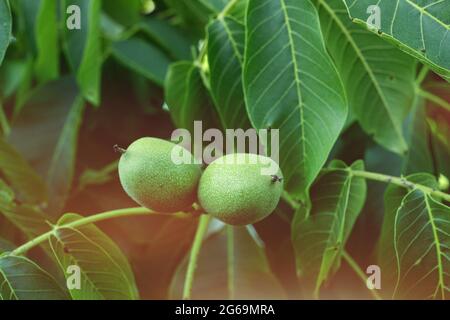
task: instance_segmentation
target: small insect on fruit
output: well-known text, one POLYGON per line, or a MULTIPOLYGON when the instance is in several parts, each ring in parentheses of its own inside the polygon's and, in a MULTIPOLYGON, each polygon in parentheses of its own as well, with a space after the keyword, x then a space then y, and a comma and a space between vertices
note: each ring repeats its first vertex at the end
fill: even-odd
POLYGON ((115 146, 115 150, 120 151, 122 154, 119 164, 119 176, 122 186, 128 195, 139 204, 156 212, 169 213, 177 212, 190 209, 192 205, 196 200, 196 193, 201 173, 201 167, 197 164, 175 164, 172 160, 171 156, 173 148, 178 146, 172 143, 161 139, 147 137, 139 139, 133 143, 125 150, 115 146))
POLYGON ((271 159, 264 156, 252 154, 229 154, 212 162, 206 169, 200 180, 198 196, 200 204, 207 213, 220 220, 228 224, 235 225, 245 225, 255 223, 265 218, 273 212, 278 205, 283 189, 282 174, 277 164, 271 159), (278 172, 272 175, 263 174, 264 169, 269 166, 277 168, 278 172))

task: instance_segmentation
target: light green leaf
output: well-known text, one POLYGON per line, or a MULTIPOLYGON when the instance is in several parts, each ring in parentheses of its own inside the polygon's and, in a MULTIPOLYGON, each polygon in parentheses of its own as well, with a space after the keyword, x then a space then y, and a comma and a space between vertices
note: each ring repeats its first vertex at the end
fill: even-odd
POLYGON ((64 25, 64 46, 68 59, 73 71, 76 75, 77 81, 85 98, 94 105, 98 106, 100 102, 100 93, 101 71, 103 60, 101 45, 101 0, 65 0, 61 6, 64 11, 63 17, 67 18, 66 8, 71 5, 76 5, 80 7, 81 23, 81 29, 70 30, 64 25))
POLYGON ((0 65, 2 64, 6 51, 10 43, 12 34, 11 35, 12 29, 12 19, 8 0, 0 0, 0 27, 1 25, 0 32, 0 65))
POLYGON ((253 126, 258 129, 280 129, 280 164, 287 182, 286 186, 289 192, 305 197, 308 189, 324 164, 347 118, 347 107, 343 88, 337 71, 325 48, 317 11, 309 1, 285 0, 250 0, 247 12, 247 32, 243 74, 244 78, 244 88, 248 113, 253 126))
POLYGON ((171 57, 178 60, 187 60, 192 58, 191 47, 191 41, 181 30, 169 24, 168 21, 151 17, 149 17, 142 20, 140 24, 141 29, 158 44, 170 53, 171 57))
POLYGON ((48 212, 55 216, 59 216, 71 187, 74 171, 79 130, 84 109, 84 104, 73 78, 65 77, 49 83, 35 90, 31 95, 13 123, 10 136, 8 140, 34 167, 45 180, 50 194, 48 212))
POLYGON ((57 283, 53 277, 32 261, 24 257, 16 256, 9 256, 0 256, 0 300, 63 300, 70 299, 65 289, 57 283))
POLYGON ((346 4, 348 11, 354 22, 369 28, 367 22, 371 14, 368 10, 371 5, 379 5, 381 16, 381 29, 376 31, 381 37, 395 44, 401 49, 429 66, 436 72, 448 80, 450 80, 450 0, 399 0, 395 1, 389 0, 381 0, 377 2, 370 0, 344 0, 346 4))
POLYGON ((73 299, 78 300, 90 300, 94 299, 119 300, 138 299, 138 294, 133 273, 127 260, 117 245, 104 233, 94 225, 87 225, 77 228, 66 227, 63 225, 69 223, 79 220, 82 216, 74 214, 65 214, 58 222, 58 227, 50 239, 50 246, 61 268, 67 277, 71 276, 65 272, 69 266, 74 265, 80 267, 81 275, 81 289, 71 289, 70 293, 73 299))
POLYGON ((240 22, 245 24, 245 19, 246 11, 248 3, 249 0, 230 0, 234 2, 232 3, 228 9, 226 15, 234 18, 240 22))
MULTIPOLYGON (((283 299, 285 295, 278 281, 271 272, 264 250, 249 233, 245 227, 229 227, 228 230, 223 229, 204 240, 200 254, 193 284, 192 299, 283 299)), ((187 263, 187 258, 184 262, 180 265, 173 279, 171 287, 171 298, 180 298, 183 287, 187 263)))
POLYGON ((317 297, 322 284, 333 275, 340 265, 342 251, 365 202, 367 186, 364 179, 352 176, 351 170, 364 170, 364 165, 362 161, 358 161, 348 168, 343 162, 336 161, 331 164, 329 171, 318 178, 311 188, 311 210, 301 207, 295 215, 292 227, 292 239, 296 255, 298 274, 303 284, 317 297))
POLYGON ((212 94, 224 127, 234 129, 240 128, 245 129, 250 127, 249 121, 246 110, 241 78, 245 40, 245 26, 231 17, 219 17, 208 26, 208 56, 210 72, 210 84, 212 94))
POLYGON ((58 29, 59 31, 57 12, 57 2, 53 0, 41 0, 39 9, 36 20, 35 33, 37 52, 37 58, 35 68, 38 80, 41 82, 45 82, 57 78, 59 74, 59 46, 58 29))
POLYGON ((161 50, 150 43, 147 42, 138 38, 131 38, 126 40, 115 42, 112 46, 112 53, 117 60, 134 71, 153 81, 159 85, 163 85, 169 65, 171 61, 161 50))
POLYGON ((203 128, 207 127, 218 128, 217 124, 217 116, 212 102, 202 80, 202 76, 198 67, 193 62, 187 61, 180 61, 171 65, 168 72, 165 83, 165 98, 170 110, 171 116, 173 121, 178 128, 184 128, 193 132, 194 121, 203 121, 203 128))
POLYGON ((32 204, 40 204, 46 202, 47 198, 47 190, 44 182, 17 150, 10 144, 0 137, 0 170, 6 179, 13 187, 19 196, 20 199, 32 204))
MULTIPOLYGON (((385 195, 385 214, 378 252, 379 262, 385 276, 383 281, 386 285, 384 289, 385 295, 397 299, 448 299, 450 283, 450 208, 439 202, 431 196, 419 190, 409 190, 396 186, 390 186, 385 195)), ((427 174, 416 174, 408 177, 408 181, 422 184, 433 188, 437 187, 435 178, 427 174)))
POLYGON ((391 44, 384 41, 371 32, 360 28, 349 19, 345 6, 341 0, 317 0, 317 6, 321 20, 327 47, 335 62, 345 86, 350 108, 365 131, 374 137, 375 141, 392 151, 401 154, 407 150, 407 145, 402 133, 402 124, 413 102, 416 64, 413 58, 404 53, 391 44))

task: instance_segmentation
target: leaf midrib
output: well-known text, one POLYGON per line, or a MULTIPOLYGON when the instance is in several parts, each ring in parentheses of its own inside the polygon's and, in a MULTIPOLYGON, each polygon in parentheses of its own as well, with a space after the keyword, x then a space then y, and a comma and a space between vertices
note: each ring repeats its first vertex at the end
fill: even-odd
POLYGON ((297 60, 297 57, 295 53, 295 48, 294 41, 292 37, 292 33, 293 33, 291 25, 289 20, 289 16, 285 1, 286 0, 280 0, 281 5, 284 17, 286 26, 288 31, 289 45, 291 53, 294 70, 294 73, 296 85, 296 91, 298 99, 298 106, 300 113, 300 124, 301 136, 300 143, 302 147, 302 160, 300 164, 305 171, 306 163, 306 146, 305 141, 304 118, 304 113, 301 90, 301 83, 298 74, 299 68, 299 64, 297 60))

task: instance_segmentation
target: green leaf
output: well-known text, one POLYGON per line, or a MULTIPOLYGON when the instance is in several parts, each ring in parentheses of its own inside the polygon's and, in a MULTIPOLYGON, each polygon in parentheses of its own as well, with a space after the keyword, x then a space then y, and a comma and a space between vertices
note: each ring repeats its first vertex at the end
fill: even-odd
POLYGON ((109 1, 107 0, 102 2, 103 9, 112 19, 121 24, 125 26, 131 26, 135 24, 139 21, 141 12, 142 0, 119 0, 109 1))
POLYGON ((24 257, 16 256, 0 256, 0 283, 3 283, 0 287, 0 300, 65 300, 70 299, 65 289, 60 286, 51 275, 41 268, 34 262, 24 257))
POLYGON ((448 80, 450 80, 450 7, 448 0, 437 1, 435 0, 425 0, 421 1, 409 0, 403 0, 393 1, 387 0, 375 2, 371 0, 344 0, 346 4, 348 11, 354 22, 369 28, 367 21, 371 13, 367 13, 369 6, 376 4, 379 6, 381 14, 381 29, 376 31, 381 37, 393 43, 401 49, 429 66, 436 72, 448 80))
POLYGON ((46 202, 47 198, 47 190, 44 182, 29 164, 15 148, 0 137, 0 170, 6 179, 13 187, 20 197, 20 199, 32 204, 40 204, 46 202))
MULTIPOLYGON (((385 215, 378 253, 380 265, 385 276, 383 282, 387 285, 384 289, 386 295, 396 299, 448 299, 450 283, 450 217, 450 208, 439 202, 431 196, 419 190, 409 190, 396 186, 390 186, 385 195, 385 215)), ((406 178, 410 181, 423 184, 433 188, 437 187, 435 178, 427 174, 416 174, 406 178)))
MULTIPOLYGON (((268 299, 272 298, 281 299, 286 297, 279 283, 270 270, 264 250, 252 237, 245 227, 229 227, 228 232, 223 229, 204 240, 196 269, 192 291, 192 299, 268 299)), ((173 279, 171 287, 171 298, 180 299, 183 286, 189 254, 179 268, 173 279)))
POLYGON ((348 168, 345 164, 339 161, 335 161, 330 166, 330 171, 320 176, 311 189, 311 211, 302 206, 295 215, 292 227, 292 239, 296 253, 297 267, 297 272, 304 286, 308 288, 317 297, 322 284, 331 277, 339 267, 342 251, 357 219, 365 203, 367 186, 364 179, 352 176, 351 170, 364 170, 364 165, 362 161, 358 161, 348 168))
POLYGON ((12 19, 8 0, 0 0, 0 25, 2 26, 0 30, 0 65, 2 64, 6 51, 10 43, 12 35, 12 19))
POLYGON ((240 128, 245 129, 250 127, 245 105, 244 96, 241 77, 245 42, 245 26, 231 17, 219 17, 208 26, 208 56, 210 71, 210 80, 211 92, 225 128, 235 129, 240 128))
POLYGON ((182 61, 171 64, 165 82, 165 98, 170 110, 171 116, 173 121, 178 128, 184 128, 193 132, 194 121, 203 121, 203 128, 208 127, 216 128, 217 118, 213 104, 205 87, 203 82, 201 72, 197 66, 192 62, 188 61, 182 61))
POLYGON ((247 32, 243 74, 244 78, 244 88, 248 112, 251 122, 256 129, 280 129, 280 164, 287 182, 286 186, 289 192, 305 197, 308 189, 324 164, 346 120, 347 108, 344 92, 339 76, 333 63, 326 50, 320 27, 319 17, 315 9, 309 1, 285 0, 250 0, 247 12, 247 32))
POLYGON ((40 174, 45 179, 50 195, 48 212, 59 217, 72 183, 75 163, 79 130, 84 109, 84 104, 73 78, 65 77, 49 83, 35 90, 31 95, 13 123, 8 140, 40 174))
POLYGON ((82 216, 75 214, 65 214, 58 222, 58 227, 50 239, 50 245, 62 271, 69 277, 66 271, 69 266, 74 265, 79 266, 81 273, 81 289, 69 289, 70 293, 73 299, 78 300, 90 300, 95 299, 120 300, 138 299, 138 293, 131 268, 126 258, 116 244, 104 233, 94 225, 87 225, 77 228, 66 227, 63 225, 69 223, 79 220, 82 216))
POLYGON ((2 238, 0 238, 0 257, 2 253, 9 252, 15 249, 15 245, 9 241, 2 238))
POLYGON ((228 8, 227 15, 234 18, 240 22, 245 24, 245 19, 246 11, 248 3, 249 0, 235 0, 233 4, 228 8))
POLYGON ((402 133, 402 124, 413 102, 416 64, 413 58, 404 53, 391 44, 382 40, 370 31, 363 30, 349 19, 345 6, 341 0, 317 0, 318 8, 327 47, 335 62, 346 89, 349 105, 365 132, 373 136, 375 141, 392 151, 401 154, 407 150, 407 145, 402 133))
POLYGON ((59 44, 58 31, 59 29, 57 13, 57 2, 53 0, 41 0, 39 9, 36 20, 35 33, 37 52, 37 59, 35 68, 38 80, 41 82, 45 82, 57 78, 59 74, 59 44))
POLYGON ((141 29, 158 44, 168 52, 169 52, 172 58, 179 60, 187 60, 192 58, 191 47, 192 44, 190 39, 179 29, 169 24, 168 21, 151 17, 149 17, 142 20, 140 24, 141 29))
POLYGON ((431 145, 433 151, 436 164, 436 170, 438 174, 443 174, 447 177, 450 177, 450 124, 448 121, 448 116, 443 115, 437 117, 434 119, 428 119, 428 124, 430 129, 431 145))
POLYGON ((0 213, 26 235, 29 240, 49 231, 50 227, 47 223, 52 220, 47 215, 36 207, 30 205, 17 203, 14 192, 8 187, 4 181, 0 179, 0 213))
POLYGON ((433 157, 431 153, 430 138, 430 132, 427 121, 426 108, 425 101, 420 97, 416 97, 416 102, 407 120, 406 131, 406 136, 408 139, 408 145, 410 146, 408 152, 404 158, 403 169, 403 173, 408 175, 417 172, 426 172, 431 174, 435 174, 435 170, 433 157))
POLYGON ((196 35, 201 36, 203 35, 205 26, 208 22, 209 16, 213 13, 211 9, 203 4, 200 0, 183 1, 175 0, 164 0, 168 7, 172 9, 175 12, 186 27, 195 32, 196 35))
POLYGON ((163 85, 169 65, 171 61, 161 50, 150 43, 138 38, 131 38, 126 40, 115 42, 112 46, 112 53, 117 60, 129 68, 138 73, 153 81, 159 85, 163 85))
POLYGON ((64 0, 61 6, 64 11, 63 17, 65 17, 64 22, 68 15, 65 10, 71 5, 76 5, 80 7, 81 25, 81 30, 76 29, 70 30, 64 25, 64 48, 71 67, 76 75, 77 81, 85 98, 94 105, 98 106, 100 102, 100 95, 101 69, 103 61, 103 56, 101 46, 102 43, 100 21, 101 23, 101 0, 64 0))

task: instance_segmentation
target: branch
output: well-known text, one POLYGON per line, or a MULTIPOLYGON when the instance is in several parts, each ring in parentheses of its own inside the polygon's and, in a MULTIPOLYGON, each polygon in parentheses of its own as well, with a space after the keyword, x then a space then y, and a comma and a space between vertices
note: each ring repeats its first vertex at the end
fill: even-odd
MULTIPOLYGON (((150 215, 169 215, 167 214, 157 213, 145 208, 139 207, 135 208, 120 209, 97 214, 82 218, 78 220, 62 225, 56 225, 49 231, 35 238, 20 246, 8 254, 13 255, 22 255, 31 249, 42 243, 46 241, 60 229, 63 228, 72 228, 76 229, 85 225, 109 219, 127 216, 150 215)), ((171 216, 183 217, 188 216, 184 213, 178 213, 174 214, 171 214, 171 216)))

